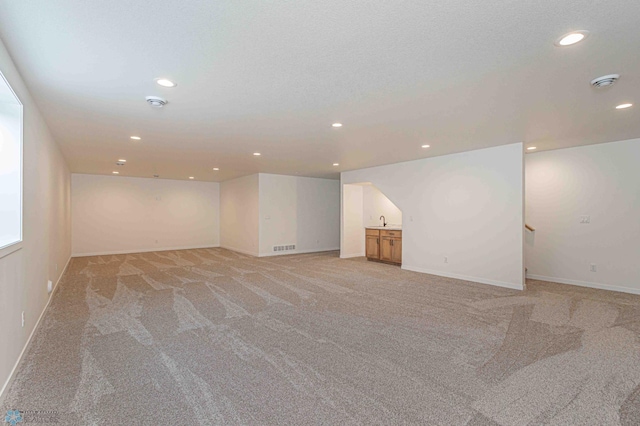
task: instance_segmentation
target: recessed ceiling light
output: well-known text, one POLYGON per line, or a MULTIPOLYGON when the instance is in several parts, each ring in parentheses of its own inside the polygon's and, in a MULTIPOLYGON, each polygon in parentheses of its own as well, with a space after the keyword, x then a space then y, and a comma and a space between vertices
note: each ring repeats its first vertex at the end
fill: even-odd
POLYGON ((141 137, 137 136, 131 136, 130 139, 135 140, 141 140, 141 137))
POLYGON ((339 166, 339 163, 333 163, 333 166, 339 166))
POLYGON ((219 171, 219 168, 215 167, 212 169, 215 171, 219 171))
POLYGON ((535 150, 538 148, 534 146, 530 146, 532 147, 528 147, 527 150, 535 150))
POLYGON ((176 87, 177 85, 176 83, 170 80, 163 78, 158 78, 157 80, 156 78, 156 83, 161 86, 170 88, 172 87, 176 87))
POLYGON ((578 31, 574 31, 566 34, 560 37, 555 43, 556 46, 569 46, 577 43, 583 40, 588 36, 589 32, 584 30, 580 30, 578 31))
POLYGON ((190 176, 189 179, 194 179, 194 177, 192 176, 190 176))
POLYGON ((421 146, 423 148, 428 148, 431 146, 426 144, 421 146))
POLYGON ((633 106, 633 104, 629 103, 625 103, 616 106, 616 109, 624 109, 629 108, 633 106))
POLYGON ((339 128, 343 126, 342 123, 334 123, 333 122, 332 127, 336 128, 339 128))
POLYGON ((253 155, 255 156, 259 156, 262 154, 258 152, 254 152, 253 155))
POLYGON ((118 171, 114 171, 111 173, 115 174, 119 174, 119 172, 118 171))

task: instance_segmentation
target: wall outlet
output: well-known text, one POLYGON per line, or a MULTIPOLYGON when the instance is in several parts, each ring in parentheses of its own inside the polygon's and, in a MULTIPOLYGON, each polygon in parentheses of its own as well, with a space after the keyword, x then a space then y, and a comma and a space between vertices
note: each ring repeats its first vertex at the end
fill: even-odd
POLYGON ((26 312, 22 311, 21 318, 21 324, 23 328, 25 324, 25 313, 26 312))
POLYGON ((444 258, 444 263, 448 263, 448 258, 446 255, 444 258))
POLYGON ((57 274, 58 270, 58 263, 55 263, 55 271, 57 274))
POLYGON ((582 215, 584 216, 580 216, 580 223, 583 224, 589 224, 590 222, 590 216, 586 215, 582 215))
POLYGON ((597 265, 592 263, 590 265, 590 272, 597 272, 597 265))
POLYGON ((413 216, 409 216, 410 222, 413 222, 413 216))
POLYGON ((48 280, 47 285, 47 290, 48 294, 52 294, 51 293, 53 289, 53 284, 51 280, 48 280))
POLYGON ((156 239, 155 242, 157 245, 159 242, 159 240, 156 239))

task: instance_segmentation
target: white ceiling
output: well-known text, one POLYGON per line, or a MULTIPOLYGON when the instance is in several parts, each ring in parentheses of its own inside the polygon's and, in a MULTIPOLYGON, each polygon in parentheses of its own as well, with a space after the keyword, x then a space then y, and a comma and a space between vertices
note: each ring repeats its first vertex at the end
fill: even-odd
POLYGON ((640 2, 636 0, 547 0, 347 1, 223 0, 219 1, 119 0, 31 0, 0 2, 0 34, 62 148, 73 172, 110 174, 117 159, 127 158, 127 165, 118 169, 122 175, 184 179, 221 180, 257 172, 337 178, 342 171, 523 141, 542 150, 640 137, 640 2), (578 29, 590 30, 588 39, 571 47, 557 48, 553 43, 561 34, 578 29), (617 86, 597 91, 588 84, 592 78, 615 72, 623 75, 617 86), (170 103, 160 111, 145 105, 146 95, 164 96, 170 103), (177 88, 162 88, 153 82, 158 76, 176 80, 177 88), (616 111, 614 106, 625 101, 639 104, 630 110, 616 111), (336 120, 345 124, 340 130, 330 127, 336 120), (141 142, 130 141, 129 135, 141 135, 141 142), (428 151, 419 146, 426 143, 432 146, 428 151))

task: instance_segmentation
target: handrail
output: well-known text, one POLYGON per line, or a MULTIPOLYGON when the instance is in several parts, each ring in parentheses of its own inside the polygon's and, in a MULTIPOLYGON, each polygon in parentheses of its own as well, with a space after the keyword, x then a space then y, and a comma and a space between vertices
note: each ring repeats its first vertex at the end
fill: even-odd
POLYGON ((534 228, 531 226, 527 224, 525 224, 525 228, 531 232, 535 232, 535 228, 534 228))

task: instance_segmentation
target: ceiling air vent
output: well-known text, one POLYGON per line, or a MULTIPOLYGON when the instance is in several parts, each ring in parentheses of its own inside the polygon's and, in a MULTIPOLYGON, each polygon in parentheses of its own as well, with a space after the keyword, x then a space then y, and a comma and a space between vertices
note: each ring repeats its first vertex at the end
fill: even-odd
POLYGON ((591 81, 591 85, 596 88, 604 87, 612 85, 617 82, 621 75, 617 74, 610 74, 612 75, 607 75, 600 77, 597 78, 591 81))
POLYGON ((167 104, 169 102, 164 99, 159 97, 153 96, 147 96, 146 99, 147 103, 151 106, 155 108, 160 108, 167 104))

